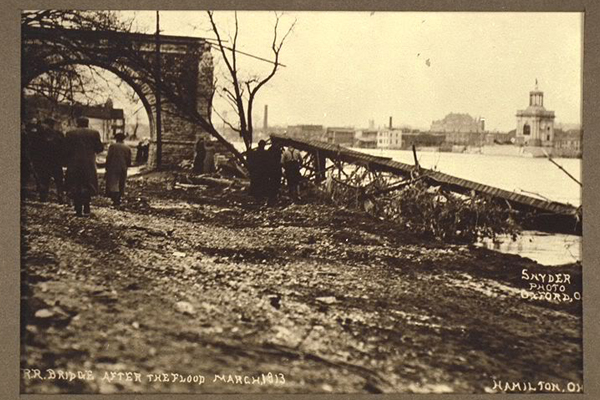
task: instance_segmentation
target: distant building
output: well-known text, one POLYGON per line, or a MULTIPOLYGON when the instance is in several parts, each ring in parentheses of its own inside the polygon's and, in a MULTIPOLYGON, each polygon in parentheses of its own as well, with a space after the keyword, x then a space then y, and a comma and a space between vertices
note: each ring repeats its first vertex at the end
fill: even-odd
POLYGON ((402 129, 387 128, 382 130, 378 131, 377 136, 377 147, 387 149, 402 149, 402 129))
POLYGON ((89 120, 89 127, 99 131, 104 142, 108 142, 116 133, 125 133, 125 122, 124 113, 122 109, 113 108, 113 104, 110 99, 103 105, 89 106, 78 104, 55 103, 48 99, 38 96, 26 96, 24 100, 24 105, 26 108, 26 118, 29 119, 35 117, 40 120, 46 117, 52 117, 58 121, 62 130, 67 130, 75 126, 75 122, 78 117, 87 117, 89 120))
POLYGON ((321 125, 294 125, 287 127, 286 135, 294 138, 310 140, 318 140, 325 141, 325 128, 321 125))
POLYGON ((483 132, 485 128, 485 123, 482 117, 474 118, 470 114, 450 113, 441 120, 437 120, 432 122, 430 130, 431 133, 476 133, 483 132))
POLYGON ((435 133, 413 132, 408 133, 403 133, 402 142, 402 149, 410 149, 414 144, 416 148, 422 147, 439 147, 443 145, 446 138, 446 134, 435 133))
POLYGON ((554 137, 554 120, 555 118, 554 111, 547 111, 543 105, 543 92, 538 90, 536 79, 536 86, 534 90, 530 92, 529 103, 529 107, 524 110, 518 110, 516 116, 517 120, 516 139, 516 143, 531 146, 552 146, 554 137))
POLYGON ((108 142, 110 140, 118 133, 125 133, 125 124, 124 113, 122 109, 117 109, 113 108, 112 100, 108 99, 104 106, 81 106, 76 114, 89 118, 89 127, 99 131, 104 142, 108 142))
POLYGON ((516 135, 516 130, 512 130, 508 132, 488 132, 484 134, 483 143, 487 145, 502 144, 510 144, 514 143, 516 135))
POLYGON ((356 138, 355 146, 361 148, 376 148, 378 144, 378 131, 374 129, 367 129, 361 130, 356 132, 356 138))
POLYGON ((582 153, 582 139, 583 131, 580 129, 574 129, 566 131, 559 130, 555 130, 554 143, 554 148, 558 150, 557 152, 559 156, 580 157, 582 153))
POLYGON ((484 136, 483 132, 447 132, 445 136, 446 137, 445 142, 453 145, 476 146, 481 145, 484 140, 484 136))
POLYGON ((356 131, 352 128, 340 128, 330 127, 326 129, 325 138, 327 143, 336 144, 349 147, 355 146, 354 145, 356 131))

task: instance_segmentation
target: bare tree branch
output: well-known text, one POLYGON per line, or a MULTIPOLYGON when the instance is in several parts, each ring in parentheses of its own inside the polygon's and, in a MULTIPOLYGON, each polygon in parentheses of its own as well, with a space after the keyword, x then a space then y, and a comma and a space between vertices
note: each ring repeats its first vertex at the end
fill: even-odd
POLYGON ((235 127, 222 116, 221 115, 216 109, 213 109, 213 110, 217 116, 221 119, 221 121, 229 127, 229 128, 238 133, 241 134, 241 130, 240 129, 235 127))
MULTIPOLYGON (((240 121, 241 136, 247 149, 251 147, 253 139, 253 107, 256 96, 260 89, 273 78, 281 64, 279 62, 280 53, 285 41, 295 27, 296 21, 294 21, 281 39, 279 37, 281 14, 275 13, 275 20, 273 28, 273 37, 271 45, 273 60, 266 60, 274 65, 266 76, 262 79, 257 76, 250 76, 247 80, 241 81, 239 75, 237 60, 237 53, 246 54, 237 50, 238 42, 238 37, 240 29, 237 14, 236 12, 234 16, 235 25, 233 37, 231 38, 232 44, 229 48, 224 46, 222 41, 220 32, 214 19, 214 14, 209 11, 208 13, 212 28, 217 38, 217 44, 229 74, 231 86, 231 89, 223 90, 227 95, 228 100, 235 100, 237 115, 240 121), (225 50, 229 50, 231 54, 227 54, 225 50)), ((265 59, 253 56, 264 61, 265 59)))

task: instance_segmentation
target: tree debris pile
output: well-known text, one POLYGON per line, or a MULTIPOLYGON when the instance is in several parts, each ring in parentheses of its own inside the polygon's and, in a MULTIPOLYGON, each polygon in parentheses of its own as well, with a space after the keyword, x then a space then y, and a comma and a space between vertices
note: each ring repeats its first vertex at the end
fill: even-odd
POLYGON ((477 194, 463 195, 445 190, 440 186, 428 186, 420 178, 391 181, 388 177, 372 174, 371 181, 366 185, 363 180, 364 176, 355 179, 348 183, 355 174, 351 174, 345 182, 330 176, 326 184, 326 189, 335 203, 357 209, 363 209, 372 215, 398 223, 415 233, 424 237, 434 238, 455 243, 473 243, 486 238, 494 239, 499 235, 510 235, 515 239, 522 230, 521 226, 517 221, 525 217, 505 204, 486 196, 477 194))
POLYGON ((494 381, 552 381, 564 386, 569 382, 582 383, 581 301, 566 302, 524 297, 534 279, 559 274, 570 277, 564 291, 574 299, 581 290, 581 265, 545 268, 528 259, 465 246, 424 239, 396 223, 374 219, 368 214, 323 204, 294 204, 286 200, 271 208, 253 201, 242 181, 231 180, 231 184, 187 183, 164 171, 131 178, 122 207, 115 211, 106 198, 94 198, 91 219, 75 218, 70 207, 27 200, 23 202, 22 265, 21 368, 60 371, 92 371, 95 379, 22 379, 22 393, 490 393, 498 391, 494 381))

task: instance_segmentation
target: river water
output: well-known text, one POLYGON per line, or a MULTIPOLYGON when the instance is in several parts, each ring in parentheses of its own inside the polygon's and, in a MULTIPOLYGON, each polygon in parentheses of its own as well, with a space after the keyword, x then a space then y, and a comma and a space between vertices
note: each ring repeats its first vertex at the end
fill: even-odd
MULTIPOLYGON (((542 158, 437 152, 417 152, 418 162, 422 167, 432 169, 462 178, 530 196, 570 204, 576 206, 581 205, 581 187, 547 159, 542 158)), ((498 242, 485 241, 479 245, 505 253, 516 254, 530 258, 544 265, 560 265, 581 260, 581 237, 573 235, 551 234, 534 231, 526 231, 514 242, 508 237, 503 238, 498 242)), ((403 150, 371 149, 354 149, 373 155, 392 158, 394 160, 414 165, 413 151, 403 150)), ((553 159, 572 175, 581 181, 581 159, 553 159)))

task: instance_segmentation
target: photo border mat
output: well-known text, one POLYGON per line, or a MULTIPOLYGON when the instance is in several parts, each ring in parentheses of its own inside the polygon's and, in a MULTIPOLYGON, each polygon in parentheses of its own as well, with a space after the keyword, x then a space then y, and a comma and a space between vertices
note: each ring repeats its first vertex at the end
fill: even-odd
POLYGON ((0 28, 3 40, 0 67, 5 76, 0 82, 1 91, 0 106, 4 130, 0 155, 0 185, 1 191, 0 214, 0 264, 0 399, 119 399, 225 399, 229 400, 246 398, 263 399, 372 399, 375 395, 363 394, 175 394, 61 395, 20 395, 19 309, 20 305, 20 193, 19 164, 20 95, 20 11, 24 9, 100 9, 181 10, 185 9, 315 11, 401 11, 525 12, 584 12, 583 113, 582 122, 585 133, 582 177, 584 185, 582 202, 584 206, 583 267, 584 394, 463 394, 441 395, 392 394, 378 395, 386 399, 436 399, 445 398, 458 399, 600 399, 600 357, 599 353, 600 321, 596 312, 600 303, 600 275, 597 270, 600 257, 600 204, 595 197, 600 191, 600 175, 594 172, 600 170, 600 118, 600 2, 592 0, 533 0, 525 1, 503 0, 409 0, 405 1, 365 0, 340 1, 326 0, 261 0, 195 1, 177 0, 166 2, 151 0, 146 1, 82 0, 77 1, 49 0, 43 2, 7 0, 3 5, 0 28))

